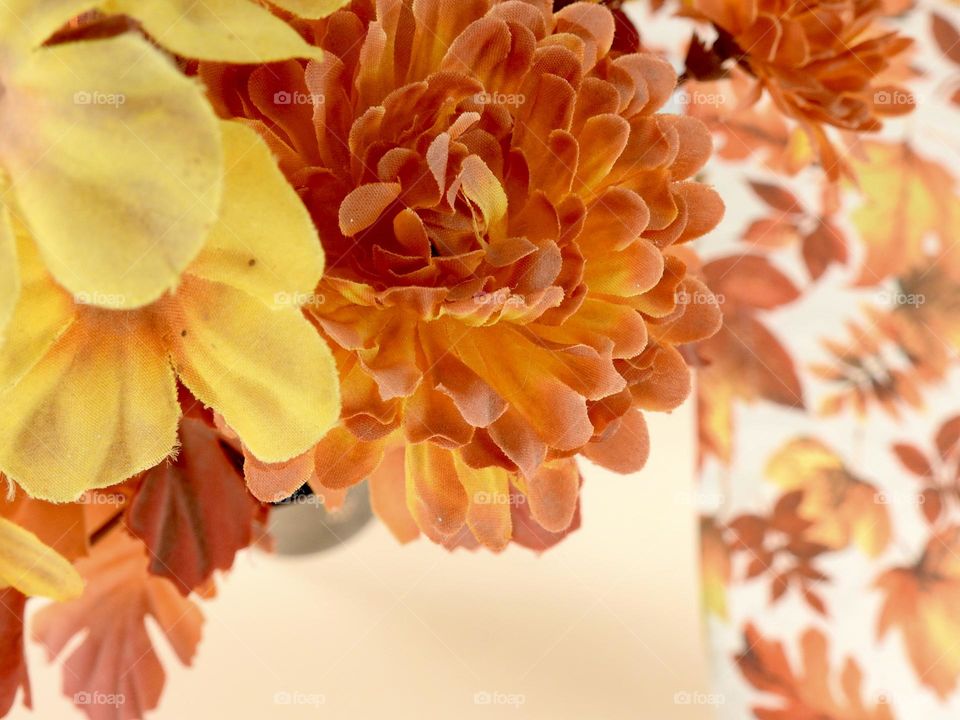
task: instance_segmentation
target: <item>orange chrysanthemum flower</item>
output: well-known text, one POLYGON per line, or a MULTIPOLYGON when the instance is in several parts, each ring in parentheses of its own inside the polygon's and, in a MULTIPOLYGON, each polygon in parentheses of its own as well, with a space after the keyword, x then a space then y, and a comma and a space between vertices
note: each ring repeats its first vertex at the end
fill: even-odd
POLYGON ((811 0, 804 2, 789 0, 685 0, 685 12, 712 22, 721 34, 713 51, 727 57, 734 57, 757 78, 756 93, 766 90, 783 113, 801 122, 811 134, 825 169, 834 178, 843 170, 843 164, 825 131, 824 124, 855 132, 872 132, 881 129, 881 117, 903 114, 913 109, 913 97, 903 88, 879 84, 878 78, 889 69, 892 58, 912 45, 911 39, 878 28, 878 23, 885 14, 883 0, 811 0))
POLYGON ((281 466, 248 465, 248 480, 256 494, 290 493, 304 479, 338 490, 369 477, 374 508, 402 540, 423 532, 437 542, 502 548, 512 539, 541 548, 575 523, 580 483, 577 454, 623 473, 641 468, 649 450, 642 410, 670 410, 688 395, 689 373, 677 346, 709 336, 718 328, 719 314, 707 288, 689 276, 676 246, 712 230, 723 213, 717 193, 691 179, 712 152, 710 134, 696 119, 655 114, 675 90, 676 76, 668 63, 652 55, 612 53, 615 25, 610 10, 581 1, 554 13, 550 1, 430 0, 419 2, 358 0, 323 21, 292 21, 307 39, 325 50, 324 60, 248 67, 203 64, 200 73, 224 116, 246 118, 266 138, 315 219, 328 259, 327 274, 306 308, 336 352, 343 394, 342 423, 307 456, 281 466))

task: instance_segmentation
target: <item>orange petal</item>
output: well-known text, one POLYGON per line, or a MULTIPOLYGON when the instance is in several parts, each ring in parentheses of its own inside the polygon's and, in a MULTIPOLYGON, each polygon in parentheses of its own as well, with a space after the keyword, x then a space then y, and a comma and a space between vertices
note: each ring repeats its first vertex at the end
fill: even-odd
POLYGON ((336 490, 348 488, 365 480, 380 464, 386 444, 386 437, 373 441, 364 441, 357 438, 343 427, 337 427, 330 431, 315 447, 313 457, 316 482, 326 488, 336 490))
POLYGON ((260 502, 275 503, 287 499, 311 479, 314 469, 314 452, 312 449, 288 461, 280 463, 263 463, 245 450, 244 455, 244 476, 249 490, 260 502))
POLYGON ((649 456, 650 447, 648 430, 643 414, 638 411, 630 411, 622 418, 616 432, 600 441, 588 444, 582 452, 587 458, 601 466, 619 473, 626 474, 638 471, 644 467, 649 456))
POLYGON ((357 188, 344 198, 339 210, 339 224, 341 232, 345 235, 352 236, 357 234, 373 225, 384 211, 396 200, 400 193, 402 186, 398 183, 370 183, 357 188))
POLYGON ((408 508, 422 531, 435 541, 440 541, 457 533, 465 525, 468 500, 467 494, 459 480, 453 453, 429 442, 406 446, 405 460, 406 494, 408 508))
POLYGON ((418 538, 420 533, 416 523, 407 507, 406 499, 404 469, 404 448, 400 446, 388 451, 380 465, 369 477, 370 500, 373 511, 399 542, 405 544, 418 538))
POLYGON ((580 481, 580 473, 575 460, 565 459, 543 465, 527 482, 526 494, 532 517, 545 529, 551 532, 562 532, 570 526, 578 505, 580 481))

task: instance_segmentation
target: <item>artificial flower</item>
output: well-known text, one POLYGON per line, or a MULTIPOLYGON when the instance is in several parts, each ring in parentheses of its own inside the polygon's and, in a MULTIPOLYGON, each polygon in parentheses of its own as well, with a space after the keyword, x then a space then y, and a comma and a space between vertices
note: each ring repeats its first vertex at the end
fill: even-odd
MULTIPOLYGON (((97 40, 43 44, 78 14, 97 6, 94 0, 11 0, 0 5, 0 176, 6 175, 11 197, 34 237, 47 268, 61 286, 96 305, 133 309, 153 301, 174 285, 183 269, 195 258, 216 218, 222 191, 222 157, 216 118, 198 87, 143 38, 130 33, 97 40)), ((0 237, 13 234, 5 218, 0 216, 0 237)))
MULTIPOLYGON (((84 29, 112 13, 129 14, 160 44, 181 56, 233 62, 266 62, 294 57, 319 57, 319 53, 261 5, 243 0, 209 0, 199 3, 170 0, 9 0, 0 7, 0 191, 11 194, 55 281, 91 305, 127 309, 144 307, 175 286, 183 270, 196 258, 219 212, 223 163, 216 118, 197 83, 183 75, 172 60, 137 32, 120 32, 72 41, 68 30, 84 29)), ((0 277, 0 329, 18 285, 12 269, 0 277)), ((4 212, 0 212, 0 257, 8 269, 11 230, 4 212)))
POLYGON ((313 291, 323 271, 324 257, 308 213, 283 178, 264 143, 252 131, 236 123, 220 123, 226 160, 223 207, 202 251, 183 276, 176 290, 138 310, 114 310, 84 304, 56 284, 41 260, 33 237, 22 222, 14 222, 23 287, 0 352, 0 470, 35 497, 61 502, 75 499, 86 490, 116 484, 161 462, 174 451, 181 408, 178 402, 177 377, 201 401, 221 414, 257 458, 272 462, 287 460, 314 445, 337 419, 339 400, 334 363, 329 349, 300 312, 300 299, 313 291))
POLYGON ((887 11, 882 0, 812 0, 798 3, 791 0, 684 0, 685 13, 712 22, 721 34, 713 49, 722 56, 733 57, 756 78, 755 99, 766 89, 782 113, 801 122, 811 135, 825 169, 833 178, 838 177, 844 165, 823 127, 828 125, 850 131, 869 132, 879 130, 883 116, 903 114, 913 109, 913 97, 903 88, 883 84, 879 77, 889 69, 894 58, 911 46, 912 41, 892 31, 884 31, 880 24, 887 11))
POLYGON ((676 346, 709 336, 718 328, 719 312, 707 287, 688 275, 678 245, 705 234, 721 219, 722 203, 711 189, 691 179, 711 154, 710 134, 698 120, 656 113, 674 91, 677 77, 668 63, 654 55, 611 52, 616 24, 609 9, 581 1, 554 13, 551 2, 355 2, 319 22, 293 21, 302 34, 324 49, 324 60, 250 68, 204 63, 199 70, 221 115, 244 118, 265 137, 314 219, 329 261, 326 276, 306 308, 337 357, 343 396, 342 423, 297 462, 271 467, 248 463, 248 482, 259 497, 290 494, 304 481, 336 491, 369 478, 374 508, 402 540, 422 532, 442 544, 476 543, 498 550, 527 531, 519 522, 561 534, 575 522, 580 483, 578 454, 623 473, 641 468, 649 450, 642 409, 670 410, 689 392, 689 372, 676 346))

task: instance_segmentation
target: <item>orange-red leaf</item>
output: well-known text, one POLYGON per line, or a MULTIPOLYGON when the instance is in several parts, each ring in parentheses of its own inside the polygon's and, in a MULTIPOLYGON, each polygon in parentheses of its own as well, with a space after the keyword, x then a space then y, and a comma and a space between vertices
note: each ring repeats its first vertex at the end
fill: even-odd
POLYGON ((150 573, 170 579, 185 596, 209 580, 215 570, 227 570, 232 566, 236 553, 252 542, 252 526, 259 504, 248 491, 243 478, 222 444, 217 431, 199 420, 184 418, 180 425, 181 449, 176 459, 162 463, 145 474, 141 485, 128 510, 126 522, 131 532, 142 539, 150 552, 150 573))

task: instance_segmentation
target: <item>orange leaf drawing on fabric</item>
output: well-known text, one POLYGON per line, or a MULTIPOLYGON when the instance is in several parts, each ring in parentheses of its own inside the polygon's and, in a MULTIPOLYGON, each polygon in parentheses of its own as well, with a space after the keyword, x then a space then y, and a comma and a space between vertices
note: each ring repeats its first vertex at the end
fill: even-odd
MULTIPOLYGON (((850 408, 859 416, 864 417, 875 405, 894 418, 900 418, 904 409, 918 409, 924 406, 922 390, 943 378, 949 366, 951 350, 922 318, 928 316, 931 322, 942 328, 944 320, 936 309, 918 310, 914 304, 888 312, 874 307, 864 307, 862 320, 847 322, 847 339, 843 341, 824 339, 822 345, 828 355, 828 361, 812 363, 809 368, 813 375, 826 381, 831 389, 820 401, 817 411, 829 417, 850 408)), ((955 317, 946 322, 955 323, 955 317)))
POLYGON ((871 702, 862 695, 863 671, 852 657, 845 660, 841 669, 833 670, 830 665, 828 639, 819 629, 808 629, 799 639, 800 657, 794 670, 782 643, 763 636, 753 624, 748 624, 744 633, 745 650, 736 657, 737 664, 745 679, 757 690, 776 696, 779 701, 776 707, 758 706, 753 708, 754 716, 760 720, 873 720, 894 720, 893 711, 883 698, 871 702))
POLYGON ((876 586, 883 595, 883 604, 877 625, 877 638, 883 640, 891 630, 898 630, 906 649, 909 660, 920 683, 932 689, 940 699, 944 699, 956 689, 960 675, 960 619, 956 612, 960 599, 960 529, 952 527, 932 535, 920 559, 913 566, 893 568, 876 579, 876 586))
POLYGON ((816 566, 819 558, 832 549, 809 538, 807 534, 814 523, 801 516, 799 510, 804 499, 802 490, 782 495, 768 515, 745 514, 737 517, 728 524, 730 553, 735 559, 735 574, 745 581, 765 577, 770 583, 770 602, 774 603, 782 599, 792 587, 796 590, 811 609, 823 615, 827 614, 826 605, 816 589, 819 584, 830 582, 829 577, 816 566))
POLYGON ((888 278, 906 274, 911 270, 924 269, 953 247, 960 227, 960 197, 957 192, 955 178, 947 168, 934 160, 923 157, 906 142, 896 144, 869 142, 862 145, 863 158, 854 161, 853 166, 864 202, 850 215, 866 251, 856 284, 860 286, 877 285, 888 278), (929 243, 930 237, 937 243, 933 248, 929 243))
POLYGON ((706 362, 699 375, 699 432, 703 450, 729 463, 732 450, 734 400, 753 402, 764 400, 788 407, 804 408, 804 393, 793 358, 777 337, 761 319, 761 312, 775 309, 795 301, 800 293, 789 279, 762 256, 745 254, 725 257, 706 264, 703 269, 703 276, 716 295, 724 318, 724 325, 715 336, 699 344, 699 352, 706 362))
POLYGON ((766 475, 769 481, 787 492, 802 491, 803 497, 797 513, 812 524, 805 530, 805 538, 836 551, 854 543, 871 558, 879 555, 888 545, 891 535, 891 522, 887 506, 879 501, 880 494, 875 486, 857 477, 833 450, 817 439, 810 437, 800 437, 790 441, 773 454, 766 465, 766 475))
POLYGON ((945 420, 938 429, 935 436, 935 453, 927 454, 912 443, 898 442, 892 446, 891 450, 905 469, 917 480, 917 503, 927 521, 933 525, 952 515, 953 510, 960 509, 960 415, 945 420))

